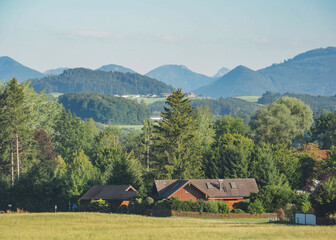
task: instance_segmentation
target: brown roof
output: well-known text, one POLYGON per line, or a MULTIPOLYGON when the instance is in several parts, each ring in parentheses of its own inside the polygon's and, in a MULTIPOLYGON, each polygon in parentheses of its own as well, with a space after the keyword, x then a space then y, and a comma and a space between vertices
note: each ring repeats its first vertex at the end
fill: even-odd
POLYGON ((222 179, 222 187, 220 188, 220 184, 219 179, 203 179, 181 180, 155 180, 155 183, 159 198, 168 198, 172 195, 178 190, 188 184, 191 184, 202 192, 207 195, 208 198, 219 198, 242 197, 246 197, 250 196, 250 193, 253 192, 258 193, 259 191, 258 187, 254 178, 248 178, 246 179, 222 179))
POLYGON ((92 187, 79 199, 82 200, 97 200, 101 199, 106 200, 128 200, 134 198, 136 195, 136 190, 130 185, 96 185, 92 187))

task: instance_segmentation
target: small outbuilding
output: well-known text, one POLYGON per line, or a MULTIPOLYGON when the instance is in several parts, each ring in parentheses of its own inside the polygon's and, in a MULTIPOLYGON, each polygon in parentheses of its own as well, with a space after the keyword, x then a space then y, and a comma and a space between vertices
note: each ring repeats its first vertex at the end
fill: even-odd
POLYGON ((137 190, 130 185, 96 185, 92 187, 79 199, 81 205, 88 206, 91 201, 93 200, 97 200, 101 199, 104 200, 109 203, 110 206, 115 207, 119 207, 123 205, 124 205, 128 206, 131 201, 136 197, 137 191, 137 190))
POLYGON ((207 201, 213 199, 217 200, 221 200, 228 204, 231 210, 233 208, 233 204, 248 199, 252 192, 258 193, 259 191, 255 178, 247 178, 245 179, 202 179, 180 180, 155 180, 156 194, 156 199, 168 199, 172 197, 176 197, 180 200, 187 201, 191 200, 195 202, 200 199, 207 201))

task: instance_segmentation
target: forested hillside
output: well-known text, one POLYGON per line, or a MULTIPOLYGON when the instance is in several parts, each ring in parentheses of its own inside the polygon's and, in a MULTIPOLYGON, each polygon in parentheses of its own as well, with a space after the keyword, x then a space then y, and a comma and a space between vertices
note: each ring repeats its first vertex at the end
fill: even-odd
POLYGON ((307 94, 303 94, 287 93, 283 94, 270 92, 265 92, 262 96, 258 101, 259 104, 269 104, 284 96, 294 97, 301 100, 306 104, 310 106, 314 113, 319 112, 323 110, 330 111, 336 111, 336 95, 334 96, 315 96, 307 94))
POLYGON ((55 76, 48 76, 41 79, 35 79, 31 81, 31 86, 37 91, 47 90, 45 92, 59 92, 63 93, 72 92, 92 92, 108 94, 116 94, 120 95, 125 94, 154 94, 170 92, 174 89, 173 88, 159 81, 139 74, 133 73, 109 72, 81 68, 65 70, 62 74, 55 76))
POLYGON ((139 104, 135 101, 127 99, 120 97, 116 97, 111 95, 107 95, 96 93, 67 93, 59 97, 59 102, 62 103, 65 109, 70 111, 83 119, 92 118, 97 122, 100 122, 106 124, 142 124, 143 120, 147 119, 150 115, 147 106, 143 104, 139 104))
MULTIPOLYGON (((260 107, 258 104, 252 103, 241 99, 233 98, 226 98, 222 97, 218 99, 196 99, 191 102, 191 105, 195 107, 204 106, 209 106, 212 113, 216 116, 223 116, 227 115, 240 116, 245 118, 249 120, 251 115, 260 107)), ((148 106, 152 115, 157 115, 164 110, 163 105, 164 107, 164 102, 156 102, 148 105, 148 106)))

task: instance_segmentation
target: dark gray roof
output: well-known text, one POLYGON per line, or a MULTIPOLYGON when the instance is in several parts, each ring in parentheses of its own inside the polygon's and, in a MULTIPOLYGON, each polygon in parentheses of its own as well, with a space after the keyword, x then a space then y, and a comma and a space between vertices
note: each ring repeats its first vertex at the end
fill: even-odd
POLYGON ((242 197, 248 197, 252 191, 253 192, 258 193, 259 191, 258 187, 254 178, 249 178, 245 179, 222 179, 222 188, 219 187, 220 185, 219 179, 202 179, 180 180, 155 180, 155 183, 159 198, 168 198, 172 195, 178 190, 184 186, 189 183, 205 194, 206 194, 208 198, 219 198, 242 197))
POLYGON ((79 199, 82 200, 97 200, 101 199, 106 200, 128 200, 134 198, 136 195, 136 190, 130 185, 96 185, 92 187, 79 199), (134 189, 135 191, 132 190, 134 189))

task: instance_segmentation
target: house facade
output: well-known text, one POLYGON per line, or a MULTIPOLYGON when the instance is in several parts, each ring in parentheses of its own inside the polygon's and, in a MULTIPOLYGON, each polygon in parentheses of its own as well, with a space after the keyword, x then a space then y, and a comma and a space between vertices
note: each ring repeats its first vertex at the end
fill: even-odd
POLYGON ((213 199, 217 200, 221 200, 228 204, 231 210, 233 209, 233 204, 248 199, 252 192, 256 193, 260 192, 259 191, 257 184, 254 178, 249 178, 245 179, 202 179, 180 180, 155 180, 156 194, 156 199, 162 199, 167 198, 176 197, 181 200, 186 201, 193 200, 191 201, 195 202, 200 199, 207 201, 213 199))
POLYGON ((101 199, 107 201, 110 206, 118 208, 119 207, 123 205, 124 205, 128 206, 131 201, 136 197, 137 191, 137 190, 130 185, 96 185, 92 187, 80 198, 80 200, 79 201, 81 205, 88 206, 92 200, 97 200, 101 199))

